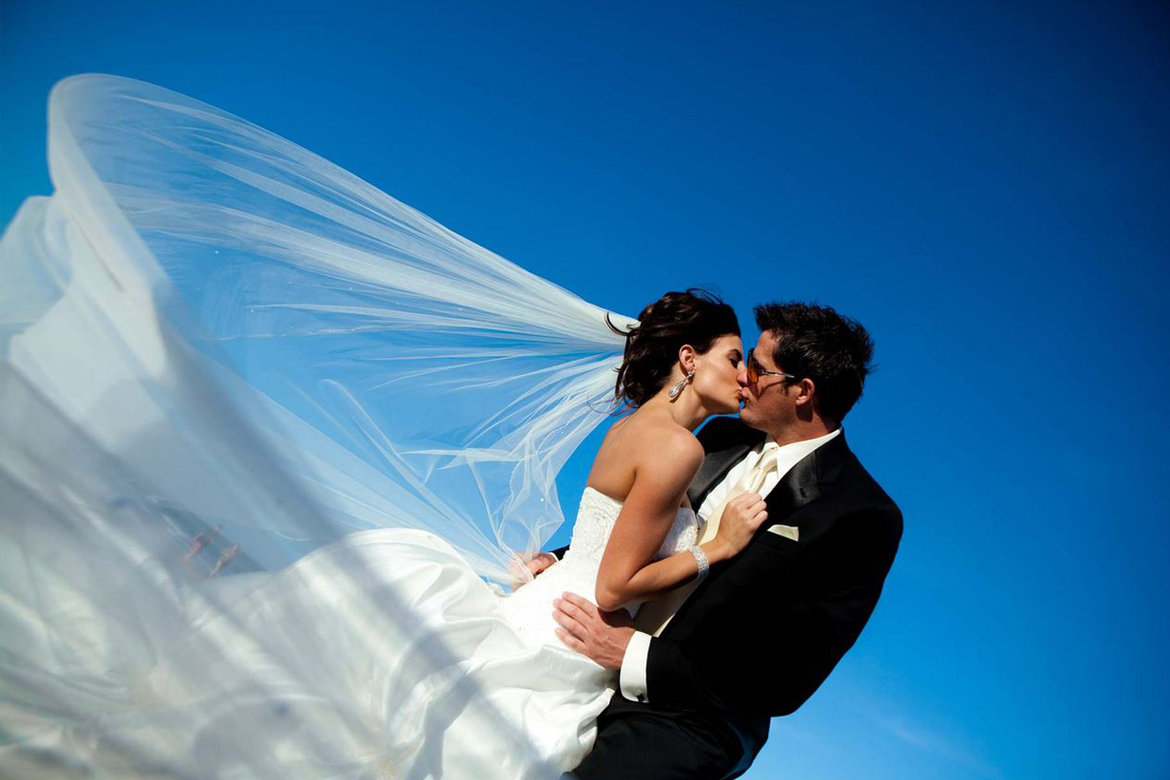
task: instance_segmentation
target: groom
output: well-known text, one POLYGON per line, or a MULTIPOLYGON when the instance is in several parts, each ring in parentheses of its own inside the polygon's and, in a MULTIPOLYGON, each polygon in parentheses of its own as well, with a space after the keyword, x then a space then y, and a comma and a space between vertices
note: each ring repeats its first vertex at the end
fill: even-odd
POLYGON ((761 478, 769 516, 748 547, 738 557, 713 567, 672 615, 649 616, 653 602, 643 609, 636 627, 573 593, 556 602, 564 642, 607 668, 620 669, 620 692, 600 717, 596 747, 575 772, 579 778, 733 778, 747 769, 767 739, 770 718, 793 713, 820 685, 857 638, 875 606, 902 534, 901 512, 850 452, 840 423, 861 394, 873 347, 864 327, 826 307, 793 303, 761 305, 754 312, 762 336, 738 375, 743 405, 739 419, 715 418, 697 434, 708 454, 688 493, 702 521, 713 522, 744 477, 761 478))

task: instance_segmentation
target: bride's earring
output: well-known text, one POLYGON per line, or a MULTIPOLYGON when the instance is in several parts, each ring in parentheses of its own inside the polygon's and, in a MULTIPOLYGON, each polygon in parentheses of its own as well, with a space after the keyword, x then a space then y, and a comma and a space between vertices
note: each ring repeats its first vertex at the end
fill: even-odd
POLYGON ((673 401, 680 395, 685 385, 693 380, 694 372, 692 368, 685 376, 672 386, 668 394, 669 399, 673 401))

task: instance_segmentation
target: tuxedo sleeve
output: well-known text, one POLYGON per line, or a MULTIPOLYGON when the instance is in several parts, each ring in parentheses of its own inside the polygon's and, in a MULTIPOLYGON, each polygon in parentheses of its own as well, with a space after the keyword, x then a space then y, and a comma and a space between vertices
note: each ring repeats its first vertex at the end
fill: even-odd
POLYGON ((770 550, 757 548, 755 566, 727 574, 719 608, 704 614, 701 628, 680 639, 656 638, 651 641, 647 659, 647 698, 657 706, 714 709, 732 716, 781 716, 793 712, 816 690, 855 641, 874 608, 900 538, 901 520, 894 507, 892 516, 883 517, 870 514, 839 519, 834 531, 798 554, 767 560, 770 550))

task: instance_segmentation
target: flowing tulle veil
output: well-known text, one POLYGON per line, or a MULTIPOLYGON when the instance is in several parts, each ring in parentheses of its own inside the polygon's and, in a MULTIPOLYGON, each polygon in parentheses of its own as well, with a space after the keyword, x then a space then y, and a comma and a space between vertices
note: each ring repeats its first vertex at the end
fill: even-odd
MULTIPOLYGON (((136 695, 124 671, 165 653, 175 690, 203 687, 233 664, 282 663, 281 637, 251 637, 256 653, 242 659, 215 646, 214 634, 175 648, 192 613, 212 614, 233 591, 200 588, 205 578, 278 569, 351 532, 382 527, 425 528, 451 543, 486 579, 508 580, 514 554, 538 549, 563 521, 553 479, 575 446, 612 410, 612 382, 625 340, 606 325, 607 312, 477 246, 336 166, 235 116, 159 87, 112 76, 84 75, 58 83, 49 100, 49 162, 55 193, 25 202, 0 242, 0 492, 3 508, 0 561, 0 722, 8 756, 61 769, 70 759, 55 735, 84 716, 100 737, 99 712, 136 695)), ((143 701, 143 725, 103 748, 128 765, 199 776, 207 772, 168 764, 166 712, 143 701)), ((304 729, 295 747, 310 763, 355 750, 368 728, 325 704, 299 713, 306 722, 328 721, 329 727, 304 729)), ((442 669, 444 648, 425 644, 425 630, 405 604, 370 604, 369 631, 424 643, 419 664, 442 669)), ((206 730, 216 749, 255 769, 263 717, 241 732, 238 722, 206 730)), ((621 328, 634 321, 608 314, 621 328)))

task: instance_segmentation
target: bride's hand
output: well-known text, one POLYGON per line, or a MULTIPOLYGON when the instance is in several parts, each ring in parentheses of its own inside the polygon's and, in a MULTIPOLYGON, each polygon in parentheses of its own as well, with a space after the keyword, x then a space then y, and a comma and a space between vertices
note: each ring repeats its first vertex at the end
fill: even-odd
POLYGON ((519 559, 514 559, 509 567, 512 571, 514 589, 521 587, 532 580, 559 560, 553 553, 545 552, 540 552, 522 563, 519 559))
POLYGON ((766 504, 762 496, 756 493, 745 493, 729 501, 725 508, 714 540, 721 546, 726 558, 733 557, 743 550, 761 525, 767 518, 766 504))

